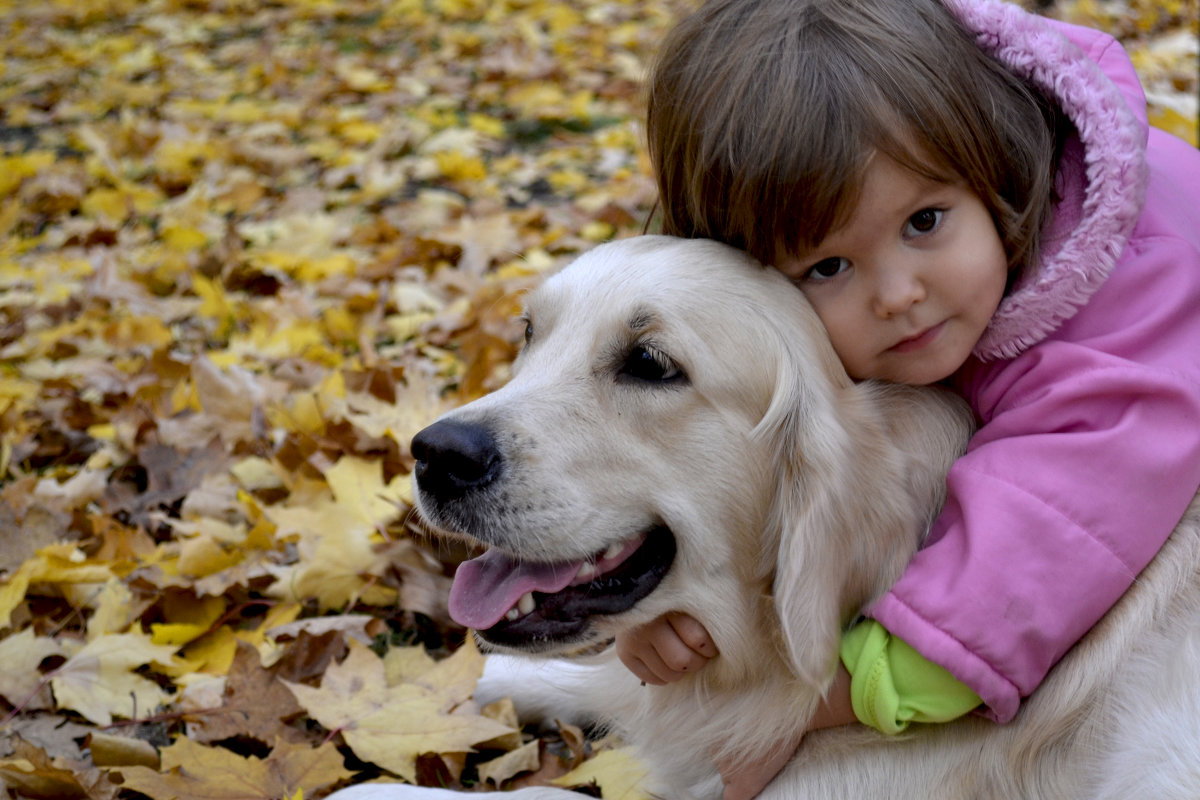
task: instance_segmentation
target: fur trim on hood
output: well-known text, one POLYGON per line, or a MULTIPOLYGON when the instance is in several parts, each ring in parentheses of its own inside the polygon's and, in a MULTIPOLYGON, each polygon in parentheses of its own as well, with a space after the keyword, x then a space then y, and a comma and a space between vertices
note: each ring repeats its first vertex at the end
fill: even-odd
MULTIPOLYGON (((1038 269, 1022 277, 1001 304, 973 353, 981 359, 1011 358, 1047 337, 1084 305, 1113 269, 1140 215, 1144 201, 1147 172, 1144 159, 1148 127, 1131 108, 1117 84, 1053 23, 1006 2, 992 0, 948 0, 948 5, 976 36, 979 45, 1018 75, 1055 97, 1078 131, 1078 141, 1069 142, 1060 167, 1056 188, 1060 196, 1044 236, 1038 269)), ((1111 42, 1107 35, 1091 32, 1096 38, 1111 42)))

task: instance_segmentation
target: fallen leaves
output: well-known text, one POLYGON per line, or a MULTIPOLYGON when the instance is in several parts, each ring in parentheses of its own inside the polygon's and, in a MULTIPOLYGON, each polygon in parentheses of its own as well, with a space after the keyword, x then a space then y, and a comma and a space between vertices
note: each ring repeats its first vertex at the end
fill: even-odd
POLYGON ((171 666, 176 648, 152 643, 143 633, 108 633, 89 642, 70 654, 66 662, 56 669, 50 683, 58 708, 75 710, 89 721, 101 726, 110 726, 114 715, 136 720, 139 710, 156 709, 167 701, 167 693, 154 682, 133 672, 137 668, 151 664, 171 666))
POLYGON ((461 753, 470 751, 475 744, 516 732, 512 728, 475 713, 450 713, 467 702, 482 669, 482 657, 470 647, 462 647, 450 660, 455 661, 471 655, 474 662, 471 680, 450 682, 421 680, 428 672, 393 686, 388 685, 382 660, 364 646, 352 645, 346 660, 326 670, 319 687, 287 684, 300 703, 316 721, 331 731, 338 731, 359 758, 382 767, 412 783, 416 782, 416 757, 427 752, 461 753))
POLYGON ((338 3, 163 0, 19 3, 0 2, 0 624, 0 768, 6 786, 27 796, 320 796, 345 780, 434 774, 454 782, 484 779, 501 783, 533 767, 545 742, 518 731, 512 709, 477 709, 470 698, 480 663, 445 614, 447 575, 462 552, 431 544, 412 528, 409 439, 438 414, 503 382, 519 342, 519 296, 546 272, 598 240, 636 232, 653 199, 637 137, 637 78, 672 11, 639 3, 338 3))
MULTIPOLYGON (((576 729, 521 731, 510 703, 478 708, 470 697, 480 661, 445 614, 448 574, 465 553, 454 543, 431 544, 412 520, 409 439, 438 414, 504 383, 521 338, 519 297, 545 274, 598 241, 639 233, 655 196, 638 130, 640 80, 657 42, 688 1, 584 0, 568 4, 523 0, 272 0, 51 0, 35 3, 0 0, 0 665, 0 778, 9 794, 36 798, 320 797, 344 782, 380 779, 487 788, 596 781, 608 797, 636 797, 637 769, 626 752, 587 739, 576 729)), ((1055 13, 1115 31, 1126 41, 1148 85, 1153 121, 1195 140, 1195 1, 1102 3, 1060 2, 1055 13)))
POLYGON ((214 743, 239 737, 249 737, 265 743, 281 740, 300 743, 304 741, 303 733, 287 724, 304 711, 296 701, 293 693, 278 679, 279 669, 263 668, 256 648, 245 641, 235 642, 235 655, 224 681, 213 681, 212 688, 221 688, 218 706, 190 709, 194 713, 186 714, 188 739, 201 743, 214 743))
POLYGON ((332 744, 326 742, 316 747, 277 742, 267 758, 241 757, 224 748, 209 747, 181 738, 161 751, 162 762, 160 771, 140 766, 125 767, 118 770, 123 786, 154 798, 188 798, 192 800, 259 800, 263 798, 300 799, 330 787, 352 774, 344 768, 342 756, 332 744))

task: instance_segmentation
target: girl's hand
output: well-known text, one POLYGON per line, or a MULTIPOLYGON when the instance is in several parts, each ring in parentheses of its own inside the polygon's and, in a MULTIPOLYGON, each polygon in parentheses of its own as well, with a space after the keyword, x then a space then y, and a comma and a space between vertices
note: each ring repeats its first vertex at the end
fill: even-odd
POLYGON ((752 762, 742 761, 737 763, 718 761, 717 766, 724 785, 723 800, 752 800, 762 791, 793 756, 800 744, 803 734, 791 739, 779 742, 759 759, 752 762))
POLYGON ((670 612, 636 629, 618 635, 616 639, 617 654, 624 665, 646 684, 663 685, 678 680, 688 673, 697 671, 718 654, 716 646, 706 630, 697 620, 682 612, 670 612))
MULTIPOLYGON (((724 784, 723 800, 750 800, 758 795, 788 762, 800 745, 803 734, 780 742, 754 761, 743 760, 739 762, 718 761, 717 766, 724 784)), ((826 697, 807 727, 809 731, 848 724, 856 722, 850 697, 850 674, 840 665, 826 697)))

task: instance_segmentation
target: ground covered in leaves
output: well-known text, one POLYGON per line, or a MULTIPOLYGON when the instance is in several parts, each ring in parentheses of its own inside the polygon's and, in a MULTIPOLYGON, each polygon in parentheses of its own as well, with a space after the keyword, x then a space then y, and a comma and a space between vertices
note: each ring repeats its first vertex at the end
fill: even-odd
MULTIPOLYGON (((607 798, 636 797, 636 771, 624 753, 569 727, 539 736, 521 731, 508 704, 479 708, 470 698, 481 661, 445 613, 448 576, 462 553, 424 540, 411 517, 408 439, 437 414, 503 383, 521 331, 513 322, 521 294, 545 273, 601 240, 638 233, 654 201, 637 124, 639 80, 657 41, 687 4, 682 0, 268 0, 0 0, 0 781, 10 796, 36 798, 315 798, 347 782, 379 779, 488 788, 556 779, 575 786, 598 779, 607 798)), ((1061 3, 1049 12, 1107 29, 1125 39, 1148 86, 1154 122, 1196 142, 1196 2, 1081 2, 1061 3)))

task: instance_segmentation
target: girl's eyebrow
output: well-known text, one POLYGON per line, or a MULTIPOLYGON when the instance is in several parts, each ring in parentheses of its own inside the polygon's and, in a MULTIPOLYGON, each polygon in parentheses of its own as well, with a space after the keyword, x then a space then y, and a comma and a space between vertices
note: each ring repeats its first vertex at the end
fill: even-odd
POLYGON ((906 217, 910 214, 928 207, 940 205, 948 201, 948 196, 956 187, 952 184, 921 180, 921 185, 912 187, 911 190, 896 193, 888 198, 885 210, 887 216, 906 217))
MULTIPOLYGON (((954 185, 918 178, 919 183, 891 194, 874 209, 876 213, 870 221, 866 235, 870 236, 878 232, 879 227, 890 222, 906 218, 917 211, 932 205, 938 205, 942 194, 953 189, 954 185)), ((840 251, 855 249, 862 234, 851 234, 850 224, 828 232, 825 238, 812 247, 792 252, 791 260, 809 266, 827 258, 840 255, 840 251)), ((864 205, 860 199, 859 208, 864 205)))

